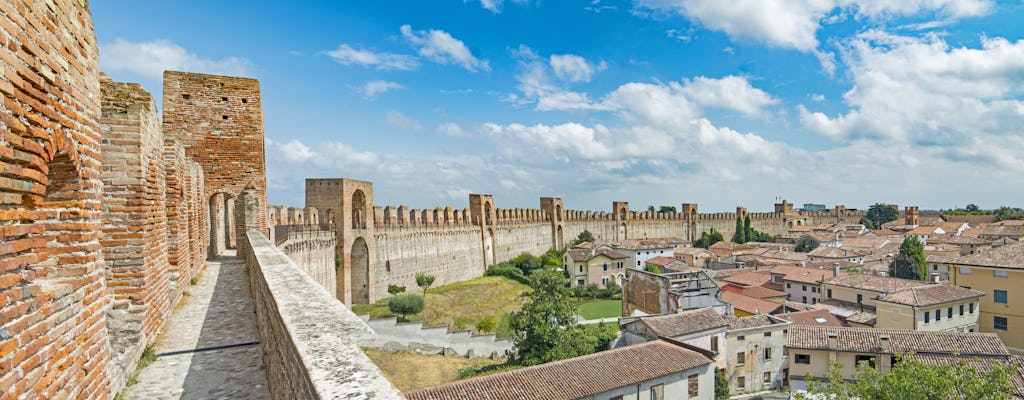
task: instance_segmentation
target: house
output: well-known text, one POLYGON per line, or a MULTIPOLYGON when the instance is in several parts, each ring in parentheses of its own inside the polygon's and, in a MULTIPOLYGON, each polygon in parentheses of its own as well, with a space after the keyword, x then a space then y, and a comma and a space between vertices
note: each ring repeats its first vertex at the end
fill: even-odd
POLYGON ((686 246, 678 239, 669 238, 665 240, 653 239, 630 239, 604 245, 621 254, 627 255, 630 260, 629 264, 632 268, 643 269, 646 261, 652 258, 660 256, 673 256, 675 248, 686 246))
POLYGON ((730 291, 722 291, 721 296, 722 300, 733 305, 733 312, 735 316, 739 317, 763 314, 770 314, 784 312, 783 304, 756 298, 730 291))
POLYGON ((722 314, 732 314, 732 305, 722 300, 721 287, 703 270, 657 274, 641 270, 626 268, 626 274, 622 284, 622 316, 667 314, 708 307, 713 307, 722 314))
POLYGON ((875 320, 863 319, 847 322, 854 326, 861 326, 885 329, 909 329, 933 331, 955 331, 972 332, 977 330, 979 314, 977 310, 979 300, 985 293, 975 290, 960 287, 947 283, 935 283, 863 274, 851 274, 827 279, 824 283, 826 305, 864 313, 874 313, 875 320))
POLYGON ((630 260, 628 256, 605 247, 596 248, 576 248, 567 250, 564 259, 565 266, 571 277, 570 281, 573 286, 583 286, 594 284, 605 287, 611 282, 620 285, 625 273, 625 268, 630 260))
POLYGON ((753 316, 727 318, 729 325, 726 332, 725 351, 726 364, 725 368, 731 392, 735 394, 778 389, 788 384, 788 365, 785 353, 786 339, 790 322, 770 315, 751 315, 753 316))
POLYGON ((676 247, 673 252, 673 256, 691 266, 698 267, 703 267, 706 260, 714 258, 715 254, 709 250, 698 247, 676 247))
POLYGON ((812 379, 820 379, 829 369, 831 361, 842 365, 841 372, 844 379, 852 379, 859 363, 866 363, 884 373, 888 373, 899 356, 913 352, 917 356, 936 356, 951 357, 955 359, 992 358, 1009 361, 1011 354, 996 334, 956 332, 942 332, 884 329, 829 327, 794 325, 789 327, 787 343, 789 377, 791 390, 795 392, 807 389, 806 375, 811 374, 812 379))
POLYGON ((934 236, 930 238, 931 243, 936 244, 949 244, 958 246, 960 255, 964 255, 975 254, 992 248, 992 242, 976 237, 961 235, 948 235, 946 236, 934 236))
POLYGON ((1020 241, 1024 238, 1024 220, 1007 220, 989 224, 983 228, 977 236, 984 240, 995 241, 1005 239, 1020 241))
POLYGON ((847 261, 857 263, 863 263, 865 257, 871 253, 867 251, 856 249, 850 249, 843 247, 831 247, 821 246, 807 253, 810 261, 847 261))
POLYGON ((647 260, 645 264, 645 269, 649 266, 657 267, 659 272, 663 273, 674 272, 685 272, 694 270, 699 268, 691 266, 683 261, 670 256, 659 256, 647 260))
POLYGON ((1010 349, 1017 353, 1024 353, 1024 336, 1020 333, 1024 325, 1024 294, 1021 289, 1024 288, 1024 242, 1017 242, 979 253, 959 257, 950 261, 950 282, 955 285, 980 291, 986 294, 980 301, 979 328, 981 332, 990 332, 998 334, 1010 349))
POLYGON ((623 333, 615 346, 628 345, 660 338, 668 338, 717 353, 716 360, 716 367, 725 368, 724 354, 721 348, 726 339, 725 333, 730 323, 716 309, 709 307, 674 314, 670 314, 635 317, 620 318, 620 328, 623 333))
POLYGON ((797 301, 806 304, 815 304, 822 300, 821 287, 821 283, 825 278, 836 276, 843 274, 837 266, 829 269, 798 267, 796 266, 779 266, 769 271, 773 282, 782 285, 782 291, 786 292, 788 300, 797 301))
POLYGON ((740 244, 728 241, 721 241, 715 243, 708 247, 708 250, 714 253, 719 260, 732 256, 754 253, 759 253, 766 250, 743 244, 740 244))
POLYGON ((713 352, 670 339, 660 339, 577 357, 500 373, 460 380, 440 385, 408 391, 403 394, 409 400, 451 400, 474 399, 506 400, 521 399, 551 400, 574 399, 651 399, 714 400, 714 381, 713 352))
POLYGON ((789 321, 795 325, 818 326, 822 326, 843 327, 847 325, 826 309, 814 309, 812 310, 797 311, 774 315, 778 318, 789 321))

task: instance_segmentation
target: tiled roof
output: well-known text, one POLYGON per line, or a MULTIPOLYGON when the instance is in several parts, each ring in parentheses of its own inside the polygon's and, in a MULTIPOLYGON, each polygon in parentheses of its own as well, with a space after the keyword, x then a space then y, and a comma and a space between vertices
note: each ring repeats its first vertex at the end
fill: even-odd
POLYGON ((869 253, 862 250, 833 247, 826 247, 822 246, 815 249, 807 254, 812 257, 830 258, 841 259, 839 258, 861 257, 869 253))
POLYGON ((991 224, 982 229, 979 235, 990 236, 1024 236, 1024 225, 995 224, 991 224))
POLYGON ((467 379, 430 387, 408 391, 404 394, 408 400, 453 400, 476 399, 499 400, 526 399, 546 400, 575 399, 592 395, 710 364, 712 360, 703 353, 693 350, 681 343, 667 340, 657 340, 600 352, 588 355, 491 375, 467 379))
POLYGON ((983 296, 986 293, 975 290, 964 288, 946 283, 930 284, 926 286, 915 287, 889 293, 879 298, 879 301, 913 306, 918 307, 938 304, 975 298, 983 296))
POLYGON ((608 248, 598 248, 596 249, 571 249, 567 251, 572 259, 577 262, 585 262, 599 256, 604 256, 613 259, 624 259, 629 257, 608 248))
POLYGON ((1024 356, 1013 355, 1008 357, 999 356, 983 357, 958 357, 950 355, 930 355, 912 354, 905 356, 905 358, 918 360, 928 364, 937 365, 949 365, 963 361, 969 366, 975 369, 981 373, 986 373, 998 363, 1008 367, 1009 371, 1009 382, 1013 390, 1013 394, 1019 399, 1024 397, 1024 356))
POLYGON ((769 314, 781 308, 782 304, 772 302, 755 298, 737 293, 722 291, 722 300, 732 304, 735 309, 752 314, 769 314))
POLYGON ((729 330, 737 330, 783 324, 787 324, 787 321, 778 319, 765 314, 758 315, 755 315, 743 317, 726 317, 729 324, 729 330))
POLYGON ((947 233, 938 226, 934 226, 928 225, 930 226, 919 226, 905 233, 908 234, 921 235, 929 235, 939 233, 947 233), (941 230, 943 232, 938 232, 941 230))
POLYGON ((871 230, 872 233, 881 237, 888 236, 899 235, 902 233, 889 229, 882 229, 878 230, 871 230))
POLYGON ((776 317, 790 321, 795 325, 818 326, 823 326, 842 327, 846 325, 834 315, 825 309, 814 309, 816 310, 801 311, 779 314, 776 317))
POLYGON ((634 250, 668 249, 673 248, 673 242, 659 239, 630 239, 608 244, 615 249, 634 250))
POLYGON ((677 260, 673 257, 659 256, 647 260, 646 262, 659 266, 664 266, 677 260))
POLYGON ((640 321, 652 334, 663 337, 677 337, 697 332, 728 326, 728 323, 721 314, 713 308, 708 307, 675 314, 662 315, 646 317, 642 317, 640 321))
POLYGON ((1024 269, 1024 242, 1015 242, 992 249, 954 259, 949 263, 960 265, 995 267, 1013 269, 1024 269))
MULTIPOLYGON (((770 272, 773 274, 782 274, 784 280, 805 283, 817 283, 829 278, 833 277, 834 273, 833 269, 808 268, 792 266, 780 266, 775 268, 770 272)), ((846 272, 840 271, 841 276, 846 272)))
POLYGON ((960 245, 982 245, 987 244, 990 242, 980 238, 963 235, 937 235, 929 238, 929 243, 942 243, 960 245))
POLYGON ((709 256, 713 256, 714 253, 706 249, 699 247, 677 247, 674 251, 675 254, 685 254, 692 255, 709 256))
POLYGON ((892 292, 903 290, 915 287, 926 286, 930 284, 927 282, 866 274, 848 274, 826 279, 825 283, 833 285, 878 292, 885 290, 892 292))
POLYGON ((852 248, 863 249, 878 249, 888 244, 893 242, 894 238, 878 237, 859 237, 855 238, 842 238, 842 247, 846 249, 852 248))
POLYGON ((806 349, 826 349, 853 352, 874 352, 881 353, 882 337, 889 337, 888 349, 885 353, 951 354, 970 355, 1009 355, 1007 348, 995 333, 971 333, 950 331, 940 332, 862 328, 822 327, 795 325, 789 328, 787 347, 806 349), (830 346, 829 335, 835 335, 834 347, 830 346))
POLYGON ((732 283, 745 286, 760 286, 771 281, 771 276, 769 272, 762 270, 760 271, 755 271, 743 272, 721 278, 721 280, 732 283))
POLYGON ((762 299, 778 297, 786 297, 786 293, 779 291, 760 286, 751 286, 742 288, 741 293, 747 296, 755 298, 762 299))

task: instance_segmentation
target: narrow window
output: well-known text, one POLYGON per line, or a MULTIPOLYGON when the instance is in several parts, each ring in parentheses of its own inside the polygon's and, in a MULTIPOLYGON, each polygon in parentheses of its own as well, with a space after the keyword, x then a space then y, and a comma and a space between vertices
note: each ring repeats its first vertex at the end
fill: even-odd
POLYGON ((736 355, 737 365, 740 366, 745 365, 745 352, 737 352, 736 355))
POLYGON ((657 384, 659 385, 652 386, 650 390, 650 400, 664 400, 664 384, 657 384))
POLYGON ((221 101, 222 103, 226 103, 228 102, 228 98, 226 97, 221 97, 221 101))
POLYGON ((935 319, 936 321, 940 321, 941 319, 941 310, 935 310, 935 319))
POLYGON ((863 297, 862 299, 862 294, 857 294, 857 302, 858 304, 862 303, 863 297))
POLYGON ((771 372, 765 372, 763 378, 763 383, 766 384, 770 384, 771 382, 771 372))
POLYGON ((739 376, 741 377, 737 377, 737 388, 740 390, 745 390, 745 377, 743 376, 739 376))
POLYGON ((947 312, 947 318, 952 318, 953 316, 953 309, 952 307, 948 307, 947 312))
POLYGON ((243 104, 247 103, 247 99, 246 98, 242 98, 241 101, 243 104))
POLYGON ((185 100, 189 100, 190 98, 190 94, 182 94, 182 98, 185 100))
POLYGON ((924 323, 926 323, 926 324, 930 322, 930 312, 925 311, 924 314, 924 323))
POLYGON ((969 313, 972 314, 973 314, 974 310, 974 303, 970 303, 968 304, 969 308, 969 313))
POLYGON ((962 316, 964 315, 964 305, 962 304, 960 305, 959 306, 959 315, 962 316))
POLYGON ((764 360, 766 361, 771 360, 772 354, 772 348, 770 347, 766 347, 764 350, 764 360))
POLYGON ((719 343, 718 340, 718 336, 711 336, 710 340, 711 342, 711 350, 715 352, 718 352, 719 343))
POLYGON ((832 289, 827 289, 827 296, 830 300, 832 297, 832 289))
POLYGON ((699 379, 697 374, 693 374, 688 376, 688 394, 689 398, 695 398, 699 397, 699 389, 698 385, 699 383, 699 379))

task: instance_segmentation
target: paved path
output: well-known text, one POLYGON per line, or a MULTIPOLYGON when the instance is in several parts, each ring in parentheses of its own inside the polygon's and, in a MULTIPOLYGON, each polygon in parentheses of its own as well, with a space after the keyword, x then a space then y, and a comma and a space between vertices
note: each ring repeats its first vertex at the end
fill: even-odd
POLYGON ((266 376, 259 345, 250 343, 257 342, 254 313, 248 279, 243 261, 235 257, 235 253, 232 249, 225 256, 209 261, 197 284, 186 289, 188 293, 176 307, 156 343, 156 350, 158 354, 222 346, 243 345, 229 348, 204 351, 192 351, 175 355, 163 355, 139 374, 138 383, 126 389, 125 394, 127 399, 269 399, 266 376))

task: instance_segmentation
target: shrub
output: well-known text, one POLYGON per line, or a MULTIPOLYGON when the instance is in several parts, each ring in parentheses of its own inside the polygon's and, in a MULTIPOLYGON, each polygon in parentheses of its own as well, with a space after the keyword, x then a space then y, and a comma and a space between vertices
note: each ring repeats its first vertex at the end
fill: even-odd
POLYGON ((496 318, 492 315, 481 318, 476 324, 476 328, 478 332, 484 333, 488 333, 492 332, 496 329, 498 324, 496 318))
POLYGON ((453 324, 456 330, 463 330, 472 325, 473 323, 473 319, 467 316, 456 316, 453 321, 453 324))
POLYGON ((492 265, 485 271, 485 276, 502 276, 524 284, 529 284, 529 279, 524 276, 518 268, 503 263, 492 265))
POLYGON ((394 295, 398 294, 403 293, 407 290, 405 286, 393 285, 393 284, 388 286, 387 291, 390 295, 394 295))
POLYGON ((422 297, 416 294, 408 293, 410 294, 402 294, 394 296, 388 299, 388 307, 391 312, 400 315, 400 321, 405 321, 407 315, 413 315, 421 312, 424 308, 424 301, 422 297))

